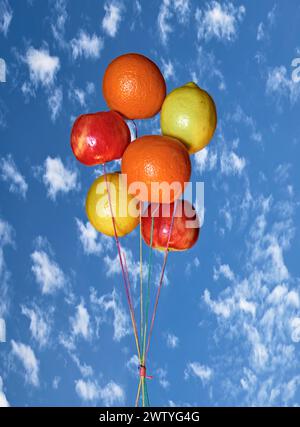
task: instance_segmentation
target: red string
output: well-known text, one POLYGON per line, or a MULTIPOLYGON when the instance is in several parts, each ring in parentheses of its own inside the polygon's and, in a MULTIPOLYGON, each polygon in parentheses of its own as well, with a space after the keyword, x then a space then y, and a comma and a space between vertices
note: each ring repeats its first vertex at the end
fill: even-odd
POLYGON ((122 272, 125 290, 126 295, 131 316, 134 332, 136 339, 137 345, 137 349, 140 356, 140 349, 139 345, 137 329, 134 312, 131 298, 130 294, 129 281, 128 272, 129 271, 125 272, 124 263, 123 265, 121 246, 119 240, 116 228, 115 219, 113 212, 110 192, 106 172, 105 163, 103 163, 103 168, 105 179, 106 184, 109 203, 112 220, 114 232, 114 235, 118 252, 119 259, 122 272))
POLYGON ((156 296, 154 308, 151 323, 150 329, 148 337, 147 346, 144 362, 146 363, 147 356, 149 351, 150 343, 153 331, 154 324, 157 312, 157 309, 161 291, 163 283, 164 275, 168 257, 169 252, 169 248, 172 231, 174 223, 175 212, 177 204, 177 200, 174 205, 173 213, 169 231, 167 244, 165 252, 164 257, 159 284, 156 296))

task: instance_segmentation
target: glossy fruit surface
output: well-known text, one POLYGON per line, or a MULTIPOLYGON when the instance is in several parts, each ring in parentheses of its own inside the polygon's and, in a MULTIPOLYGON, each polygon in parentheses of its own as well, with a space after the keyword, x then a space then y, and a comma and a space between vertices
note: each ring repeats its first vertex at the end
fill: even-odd
POLYGON ((82 163, 88 166, 93 166, 121 158, 126 148, 130 142, 130 131, 126 123, 120 115, 113 111, 108 111, 82 115, 78 117, 74 123, 71 133, 71 148, 76 158, 82 163))
POLYGON ((127 148, 123 156, 121 165, 122 173, 127 175, 127 180, 129 188, 129 192, 142 201, 147 201, 165 203, 170 203, 177 199, 182 193, 190 178, 191 170, 191 164, 188 152, 184 145, 176 139, 157 135, 150 135, 141 137, 132 142, 127 148))
POLYGON ((181 87, 177 88, 168 94, 163 104, 161 112, 161 127, 163 135, 171 136, 177 138, 185 144, 190 154, 198 151, 205 147, 211 140, 215 131, 217 123, 217 116, 215 104, 212 98, 209 94, 192 82, 181 87))
POLYGON ((159 250, 164 250, 167 248, 170 231, 170 228, 172 228, 169 245, 168 249, 173 250, 182 251, 190 248, 196 243, 199 236, 200 229, 198 216, 192 205, 187 200, 178 200, 175 204, 173 203, 169 205, 163 204, 150 204, 147 209, 142 218, 142 235, 146 244, 150 246, 150 242, 152 221, 151 212, 154 218, 152 247, 159 250), (172 219, 175 206, 176 206, 173 223, 172 226, 172 219))
POLYGON ((104 97, 110 109, 117 111, 129 119, 139 119, 150 118, 159 112, 166 95, 166 84, 163 76, 156 64, 148 58, 142 55, 134 53, 129 53, 115 58, 108 66, 104 74, 102 87, 104 97))
POLYGON ((133 197, 127 193, 127 188, 120 172, 106 174, 106 180, 105 175, 101 176, 94 181, 89 190, 86 200, 86 213, 91 224, 100 232, 109 236, 114 236, 114 230, 106 182, 107 179, 112 209, 115 220, 116 230, 119 237, 123 236, 133 231, 139 222, 138 207, 137 208, 138 203, 134 203, 133 197), (135 216, 130 213, 132 212, 136 212, 135 216), (131 203, 133 207, 129 207, 131 203))

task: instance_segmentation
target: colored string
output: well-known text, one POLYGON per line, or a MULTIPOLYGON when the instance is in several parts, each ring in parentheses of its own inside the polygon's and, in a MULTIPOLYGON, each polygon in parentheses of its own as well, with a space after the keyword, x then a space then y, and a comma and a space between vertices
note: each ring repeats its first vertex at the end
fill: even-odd
POLYGON ((138 387, 136 398, 135 403, 135 407, 138 407, 138 403, 140 398, 141 387, 142 379, 140 376, 138 387))
POLYGON ((136 345, 139 359, 141 359, 140 347, 135 318, 132 302, 130 294, 129 282, 128 271, 126 273, 124 266, 122 255, 121 247, 117 233, 115 219, 112 207, 112 203, 111 198, 109 186, 106 171, 105 164, 103 164, 103 168, 105 179, 108 198, 111 216, 113 225, 114 233, 115 240, 118 252, 119 260, 123 277, 124 285, 130 313, 136 345))
MULTIPOLYGON (((139 213, 140 219, 139 217, 140 225, 140 237, 139 241, 140 251, 140 335, 141 333, 140 339, 142 343, 143 341, 143 309, 144 311, 143 304, 143 254, 142 247, 143 243, 142 238, 142 214, 143 202, 140 202, 139 209, 139 213)), ((142 364, 142 360, 140 360, 140 364, 142 364)))
POLYGON ((152 316, 150 329, 148 337, 147 347, 146 352, 144 358, 144 364, 146 364, 147 356, 149 351, 150 343, 153 331, 154 324, 157 312, 157 309, 161 291, 163 284, 164 275, 166 267, 169 251, 169 247, 174 223, 175 213, 177 204, 177 200, 174 205, 171 222, 169 230, 167 243, 164 255, 164 259, 161 272, 159 283, 156 295, 154 308, 152 316))
POLYGON ((154 217, 151 211, 151 224, 150 243, 150 247, 148 263, 148 272, 147 289, 146 298, 144 326, 143 331, 143 343, 142 360, 142 364, 145 365, 145 361, 146 343, 146 339, 148 323, 149 312, 150 294, 150 289, 151 273, 152 265, 153 243, 153 239, 154 221, 154 217))

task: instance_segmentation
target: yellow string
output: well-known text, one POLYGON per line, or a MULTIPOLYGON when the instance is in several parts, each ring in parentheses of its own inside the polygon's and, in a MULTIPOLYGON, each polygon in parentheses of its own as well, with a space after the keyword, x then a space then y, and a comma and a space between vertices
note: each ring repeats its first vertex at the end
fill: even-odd
POLYGON ((138 407, 138 404, 140 396, 141 386, 142 379, 140 376, 139 385, 138 383, 138 387, 135 403, 135 407, 138 407))

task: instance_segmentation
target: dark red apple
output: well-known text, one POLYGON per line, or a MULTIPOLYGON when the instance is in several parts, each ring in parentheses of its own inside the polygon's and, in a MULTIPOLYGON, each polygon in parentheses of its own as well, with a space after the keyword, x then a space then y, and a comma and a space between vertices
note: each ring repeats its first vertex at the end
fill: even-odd
POLYGON ((100 112, 91 114, 87 114, 79 116, 74 123, 71 133, 71 144, 72 150, 76 158, 82 163, 88 166, 93 166, 121 158, 126 148, 130 142, 130 131, 126 123, 120 115, 114 111, 100 112))
POLYGON ((169 245, 169 249, 172 250, 182 251, 191 248, 196 242, 198 238, 200 230, 199 220, 196 212, 193 206, 186 200, 178 200, 177 202, 170 204, 158 204, 154 203, 150 204, 142 216, 142 235, 146 244, 150 246, 151 229, 152 221, 152 216, 154 217, 153 232, 152 247, 159 250, 165 250, 167 246, 174 209, 176 205, 169 245))

